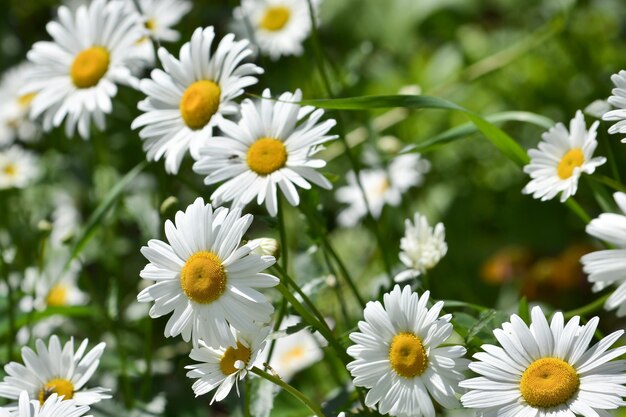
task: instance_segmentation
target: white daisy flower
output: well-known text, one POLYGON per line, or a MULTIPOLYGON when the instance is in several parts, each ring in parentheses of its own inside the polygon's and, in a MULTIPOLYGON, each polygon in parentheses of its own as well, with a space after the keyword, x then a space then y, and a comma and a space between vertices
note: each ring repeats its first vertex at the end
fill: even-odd
POLYGON ((440 346, 452 335, 451 315, 438 316, 444 304, 441 300, 428 310, 429 291, 420 297, 407 285, 401 290, 397 284, 392 291, 384 295, 384 305, 379 302, 368 302, 364 311, 365 320, 358 323, 359 332, 351 333, 349 338, 356 344, 349 347, 347 353, 357 359, 346 366, 354 378, 354 385, 370 389, 364 401, 369 408, 378 404, 379 413, 395 416, 436 416, 432 398, 446 409, 460 406, 456 396, 459 381, 464 378, 462 371, 468 362, 462 358, 466 351, 463 346, 440 346))
MULTIPOLYGON (((319 341, 308 329, 303 329, 291 334, 284 334, 280 337, 276 338, 275 345, 269 363, 270 366, 283 380, 288 381, 298 372, 309 367, 323 359, 324 354, 319 341)), ((300 318, 296 316, 286 316, 281 324, 280 330, 284 333, 287 328, 295 326, 301 322, 300 318)), ((266 349, 263 355, 265 362, 270 349, 266 349)))
POLYGON ((10 188, 24 188, 31 184, 39 177, 40 171, 38 158, 31 152, 23 149, 15 144, 7 149, 0 151, 0 190, 10 188))
POLYGON ((589 281, 594 284, 593 289, 599 291, 611 285, 616 285, 616 289, 607 300, 604 307, 608 310, 617 309, 617 315, 621 317, 626 316, 626 194, 618 192, 614 194, 614 198, 621 212, 620 214, 610 213, 604 213, 590 222, 586 228, 588 234, 612 245, 614 249, 601 250, 584 255, 581 259, 584 271, 588 276, 589 281))
POLYGON ((276 277, 262 272, 276 262, 274 257, 257 255, 250 252, 255 248, 249 245, 240 246, 242 238, 254 218, 249 214, 242 217, 240 209, 214 208, 209 204, 205 205, 202 198, 198 198, 185 212, 179 211, 175 217, 175 223, 168 220, 165 225, 165 231, 169 244, 159 240, 150 240, 141 252, 150 262, 141 272, 141 278, 157 282, 139 293, 137 299, 141 302, 155 302, 150 311, 150 316, 156 318, 173 312, 165 328, 165 336, 172 337, 181 334, 185 341, 192 340, 195 347, 200 339, 214 348, 235 346, 236 340, 229 326, 246 333, 253 333, 259 323, 269 322, 273 308, 264 295, 258 292, 256 288, 267 288, 275 286, 279 281, 276 277))
MULTIPOLYGON (((377 219, 381 215, 384 205, 397 206, 401 203, 403 194, 412 187, 422 184, 424 176, 430 169, 430 163, 418 154, 412 153, 396 157, 390 164, 387 170, 379 169, 360 170, 360 181, 365 191, 366 197, 373 217, 377 219)), ((338 217, 339 224, 345 227, 355 226, 367 213, 367 206, 357 182, 354 172, 349 172, 347 176, 348 185, 339 188, 336 193, 337 201, 350 205, 346 209, 342 210, 338 217)))
POLYGON ((77 406, 73 400, 65 400, 56 394, 50 395, 43 404, 36 400, 30 400, 28 393, 22 390, 19 397, 18 407, 12 414, 5 410, 0 409, 0 417, 82 417, 80 416, 93 417, 84 415, 89 411, 89 407, 85 405, 81 406, 77 406))
MULTIPOLYGON (((301 55, 303 51, 303 43, 310 33, 312 25, 307 0, 242 0, 241 6, 234 10, 234 16, 239 25, 244 27, 249 31, 253 31, 250 35, 261 51, 275 60, 284 55, 301 55)), ((312 0, 316 15, 319 8, 319 0, 312 0)))
POLYGON ((16 138, 25 141, 29 141, 38 137, 39 129, 37 124, 31 121, 28 116, 33 98, 35 94, 20 94, 20 90, 25 83, 30 79, 30 72, 32 69, 32 65, 28 63, 22 63, 6 71, 0 80, 0 146, 10 145, 16 138))
POLYGON ((578 414, 586 417, 609 416, 606 411, 626 405, 622 399, 626 394, 626 361, 611 361, 626 353, 626 346, 608 350, 625 331, 620 330, 604 338, 589 349, 599 321, 596 316, 583 326, 579 326, 580 317, 576 316, 565 324, 562 313, 555 313, 549 325, 540 307, 534 307, 531 312, 532 324, 528 327, 518 315, 511 315, 511 321, 503 324, 501 329, 494 330, 494 334, 501 346, 482 345, 484 351, 473 355, 478 360, 470 364, 470 369, 481 376, 464 381, 459 385, 470 390, 461 399, 465 407, 476 409, 478 416, 573 417, 578 414))
POLYGON ((192 3, 187 0, 138 0, 139 12, 143 19, 145 27, 148 29, 152 38, 159 41, 172 42, 177 42, 180 38, 180 33, 171 27, 178 24, 183 17, 191 11, 192 7, 192 3))
POLYGON ((447 252, 447 245, 445 241, 445 229, 443 223, 437 223, 434 229, 429 225, 426 217, 415 212, 413 224, 409 219, 405 220, 405 234, 400 243, 401 251, 399 255, 401 262, 409 269, 399 274, 395 278, 396 282, 401 282, 418 276, 433 268, 447 252))
POLYGON ((277 187, 281 190, 290 204, 296 206, 301 202, 295 186, 310 190, 312 183, 326 189, 331 189, 332 185, 325 177, 315 170, 326 166, 325 161, 312 158, 321 148, 322 144, 338 137, 327 133, 337 123, 332 119, 318 123, 323 115, 323 110, 297 104, 303 98, 300 89, 293 93, 283 93, 276 102, 271 99, 271 92, 266 89, 263 93, 263 99, 256 101, 244 100, 241 107, 241 118, 238 124, 224 119, 219 125, 225 136, 209 143, 200 150, 200 158, 194 165, 194 171, 200 174, 206 174, 205 184, 209 185, 225 181, 210 197, 217 206, 232 200, 235 205, 244 206, 256 198, 257 204, 265 204, 270 215, 277 216, 277 187))
POLYGON ((568 198, 576 193, 579 178, 582 173, 592 174, 596 168, 606 162, 606 157, 592 157, 597 146, 596 133, 599 122, 595 121, 587 132, 583 113, 579 110, 571 121, 569 131, 562 123, 558 123, 547 132, 542 135, 543 141, 539 143, 538 148, 527 151, 532 161, 524 167, 524 172, 530 175, 532 179, 523 190, 523 194, 533 194, 534 198, 544 201, 552 199, 561 192, 561 202, 565 202, 568 198))
POLYGON ((21 391, 27 391, 30 398, 38 399, 42 405, 50 395, 55 393, 67 400, 74 400, 77 405, 89 405, 111 397, 104 388, 85 389, 85 385, 96 371, 106 343, 100 343, 85 355, 88 341, 84 340, 75 352, 73 338, 62 347, 57 335, 50 336, 48 347, 40 338, 36 342, 36 352, 27 347, 22 347, 22 357, 25 365, 10 361, 4 368, 6 375, 4 379, 0 384, 0 397, 18 400, 21 391))
POLYGON ((257 361, 257 357, 264 347, 266 339, 271 329, 268 325, 267 327, 259 327, 249 334, 231 329, 233 337, 236 341, 236 346, 215 348, 200 340, 198 347, 193 348, 190 354, 190 358, 200 363, 184 367, 191 370, 186 374, 188 378, 197 379, 192 387, 196 397, 217 389, 211 400, 211 404, 215 401, 221 401, 228 395, 234 384, 239 395, 238 381, 244 379, 257 361))
MULTIPOLYGON (((608 121, 618 121, 610 127, 608 131, 609 134, 626 134, 626 70, 621 70, 618 74, 614 74, 610 77, 616 88, 612 89, 612 93, 607 102, 618 109, 611 110, 605 113, 602 117, 603 120, 608 121)), ((622 138, 621 142, 626 144, 626 138, 622 138)))
POLYGON ((117 84, 132 84, 133 78, 129 67, 135 58, 132 54, 134 44, 146 33, 138 14, 129 12, 124 1, 95 0, 87 6, 79 6, 74 13, 64 5, 58 8, 58 21, 49 22, 46 29, 54 41, 36 42, 28 54, 28 59, 35 65, 29 82, 23 90, 23 94, 35 93, 31 106, 31 119, 43 114, 43 126, 46 131, 59 126, 65 120, 65 131, 68 136, 73 136, 75 128, 84 139, 89 138, 91 120, 103 131, 105 124, 105 115, 112 111, 112 99, 117 93, 117 84))
POLYGON ((238 113, 238 105, 232 100, 243 94, 245 88, 258 82, 255 76, 264 72, 261 68, 251 63, 241 63, 253 53, 247 40, 234 41, 234 34, 229 34, 222 38, 213 54, 211 48, 215 35, 213 27, 203 29, 199 28, 194 31, 190 42, 185 43, 181 49, 179 61, 163 48, 159 49, 158 54, 164 70, 156 69, 152 71, 151 78, 142 80, 139 87, 148 97, 139 103, 138 108, 145 113, 135 119, 131 125, 132 129, 142 128, 139 135, 144 142, 143 146, 149 160, 157 161, 165 156, 166 172, 174 174, 178 172, 182 160, 188 150, 194 159, 198 159, 200 146, 211 140, 214 128, 224 116, 231 116, 238 113))

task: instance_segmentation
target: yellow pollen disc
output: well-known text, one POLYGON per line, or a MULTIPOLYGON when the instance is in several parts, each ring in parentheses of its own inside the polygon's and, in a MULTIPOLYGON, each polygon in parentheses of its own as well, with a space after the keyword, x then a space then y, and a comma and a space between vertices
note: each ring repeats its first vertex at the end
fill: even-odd
POLYGON ((38 398, 42 405, 48 397, 54 393, 55 393, 59 396, 63 396, 65 401, 73 398, 74 390, 74 386, 71 381, 61 378, 55 378, 46 383, 42 389, 40 390, 38 398))
POLYGON ((218 256, 211 252, 206 251, 202 251, 194 254, 187 260, 181 271, 180 280, 182 289, 189 299, 201 304, 207 304, 216 300, 222 295, 226 288, 227 277, 223 266, 218 256))
POLYGON ((295 346, 295 347, 288 351, 281 357, 280 362, 284 364, 287 364, 293 361, 297 361, 305 356, 305 350, 303 346, 295 346))
POLYGON ((283 29, 289 20, 291 12, 287 7, 279 6, 271 7, 266 10, 264 15, 260 23, 260 28, 270 31, 277 31, 283 29))
POLYGON ((154 19, 149 19, 145 22, 145 26, 148 30, 152 31, 155 29, 156 25, 156 23, 154 19))
POLYGON ((247 347, 242 344, 238 340, 236 348, 230 347, 226 350, 222 357, 220 361, 220 369, 224 375, 229 375, 239 370, 235 366, 235 361, 243 361, 247 365, 251 357, 251 350, 247 347))
POLYGON ((110 62, 110 56, 108 50, 100 46, 95 46, 81 51, 75 58, 70 71, 71 78, 75 86, 79 88, 89 88, 97 85, 101 78, 105 75, 108 70, 110 62))
POLYGON ((15 165, 13 164, 8 164, 2 169, 3 173, 9 176, 15 176, 17 172, 17 169, 15 165))
POLYGON ((529 405, 539 408, 551 408, 562 404, 568 401, 577 391, 580 385, 580 380, 576 371, 569 363, 557 358, 542 358, 533 362, 523 373, 520 383, 520 390, 524 399, 529 405))
POLYGON ((21 96, 17 99, 18 105, 23 108, 27 108, 35 97, 37 93, 30 93, 21 96))
POLYGON ((406 378, 412 378, 421 375, 425 370, 427 366, 427 355, 421 340, 412 333, 404 332, 396 335, 392 340, 389 351, 389 359, 392 369, 399 375, 406 378))
POLYGON ((63 306, 67 305, 67 298, 68 292, 66 287, 61 284, 57 284, 52 287, 47 296, 46 300, 47 306, 63 306))
POLYGON ((579 148, 571 148, 562 158, 557 167, 557 172, 558 176, 562 179, 566 179, 571 177, 575 168, 582 166, 585 161, 583 151, 579 148))
POLYGON ((194 131, 204 127, 218 110, 220 102, 221 93, 221 89, 214 81, 202 80, 192 83, 185 91, 181 99, 179 106, 182 117, 187 126, 194 131))
POLYGON ((247 153, 247 163, 250 169, 260 175, 267 175, 283 167, 287 160, 287 152, 283 143, 279 140, 271 138, 261 138, 254 143, 249 149, 247 153))

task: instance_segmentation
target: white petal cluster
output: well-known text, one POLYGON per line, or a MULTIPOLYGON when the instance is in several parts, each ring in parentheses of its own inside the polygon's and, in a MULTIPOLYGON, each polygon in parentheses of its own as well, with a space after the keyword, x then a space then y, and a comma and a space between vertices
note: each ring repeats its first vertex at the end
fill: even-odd
POLYGON ((405 233, 400 243, 401 251, 399 255, 401 261, 409 269, 395 277, 396 281, 400 282, 424 273, 438 264, 441 259, 447 252, 447 245, 445 241, 445 226, 441 223, 437 223, 434 228, 430 226, 426 217, 415 212, 413 224, 409 219, 405 220, 405 233))

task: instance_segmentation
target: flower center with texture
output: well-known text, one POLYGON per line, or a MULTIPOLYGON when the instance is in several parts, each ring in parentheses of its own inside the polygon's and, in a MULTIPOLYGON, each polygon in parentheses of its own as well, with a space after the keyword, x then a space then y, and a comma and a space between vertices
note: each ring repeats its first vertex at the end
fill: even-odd
POLYGON ((14 164, 7 164, 2 170, 4 174, 9 176, 12 177, 16 175, 17 171, 16 165, 14 164))
POLYGON ((221 89, 215 82, 207 80, 201 80, 191 84, 184 92, 179 105, 181 115, 186 125, 193 130, 197 130, 204 127, 218 110, 220 102, 221 93, 221 89))
POLYGON ((68 293, 67 289, 64 285, 60 284, 55 284, 50 290, 46 298, 46 304, 49 306, 63 306, 67 304, 67 298, 68 293))
POLYGON ((71 78, 75 86, 79 88, 89 88, 97 85, 101 78, 105 75, 108 70, 110 62, 110 56, 108 50, 100 46, 95 46, 80 52, 75 58, 70 71, 71 78))
POLYGON ((570 178, 573 174, 574 169, 578 167, 582 166, 585 161, 583 151, 579 148, 571 148, 562 158, 557 167, 557 173, 559 177, 564 180, 570 178))
POLYGON ((539 408, 551 408, 562 404, 568 401, 577 392, 580 385, 580 380, 576 371, 569 363, 557 358, 542 358, 533 362, 523 373, 520 383, 520 390, 524 399, 529 405, 539 408))
POLYGON ((38 397, 41 404, 43 404, 48 397, 54 393, 56 393, 59 397, 63 395, 65 401, 73 398, 74 390, 74 386, 72 382, 66 379, 60 378, 54 378, 47 382, 44 386, 40 391, 38 397))
POLYGON ((427 366, 427 355, 421 340, 412 333, 403 332, 394 336, 389 349, 389 359, 392 369, 399 375, 406 378, 412 378, 421 375, 425 370, 427 366))
POLYGON ((278 31, 284 28, 289 20, 291 14, 290 10, 286 7, 280 6, 275 6, 267 9, 260 23, 260 28, 270 31, 278 31))
POLYGON ((208 304, 218 299, 224 292, 226 288, 227 276, 221 261, 218 256, 211 252, 206 251, 202 251, 194 254, 187 260, 181 271, 180 277, 181 287, 188 298, 197 303, 202 304, 208 304))
POLYGON ((287 151, 282 141, 272 138, 267 138, 265 137, 258 140, 250 147, 247 153, 247 163, 250 169, 260 175, 267 175, 283 167, 287 160, 287 151))
POLYGON ((234 373, 239 370, 234 366, 237 361, 241 361, 247 365, 251 357, 251 349, 241 344, 238 340, 236 348, 230 346, 224 353, 220 361, 220 369, 224 375, 229 375, 234 373))

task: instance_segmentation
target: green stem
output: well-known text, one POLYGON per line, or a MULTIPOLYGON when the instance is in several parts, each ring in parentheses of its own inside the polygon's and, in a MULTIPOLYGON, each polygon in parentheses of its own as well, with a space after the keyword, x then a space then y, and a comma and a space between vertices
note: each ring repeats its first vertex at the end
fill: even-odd
POLYGON ((564 318, 568 319, 575 316, 581 316, 583 317, 598 310, 602 308, 607 299, 610 297, 611 293, 602 296, 588 304, 584 306, 564 313, 564 318))
POLYGON ((5 265, 2 257, 2 253, 0 253, 0 265, 2 269, 1 273, 7 287, 7 315, 9 323, 9 331, 7 343, 7 361, 10 361, 13 357, 13 352, 16 332, 14 299, 13 288, 10 282, 9 277, 8 271, 6 271, 5 265))
POLYGON ((571 196, 565 203, 566 206, 575 214, 586 224, 588 224, 591 220, 591 218, 575 199, 571 196))
POLYGON ((297 389, 285 382, 281 379, 270 374, 257 367, 252 367, 251 372, 279 386, 303 403, 304 405, 312 411, 315 416, 321 417, 325 417, 325 416, 321 408, 314 402, 297 389))
POLYGON ((296 298, 283 283, 279 283, 276 288, 287 300, 301 316, 304 320, 308 323, 324 337, 335 351, 342 361, 347 364, 351 359, 347 354, 345 350, 337 341, 333 336, 326 324, 322 323, 311 314, 296 298))
POLYGON ((286 235, 286 230, 283 209, 283 205, 282 201, 283 197, 279 195, 278 200, 277 198, 278 223, 280 238, 282 267, 286 272, 288 269, 288 243, 286 235))
MULTIPOLYGON (((274 324, 273 329, 274 333, 278 331, 286 313, 287 309, 287 304, 286 299, 282 296, 281 304, 276 322, 274 324)), ((271 340, 268 351, 268 355, 266 361, 270 363, 276 343, 276 339, 275 338, 271 340)))
POLYGON ((458 307, 463 308, 470 308, 480 312, 485 311, 490 309, 487 307, 476 304, 459 301, 453 300, 442 300, 444 303, 445 308, 454 308, 458 307))

